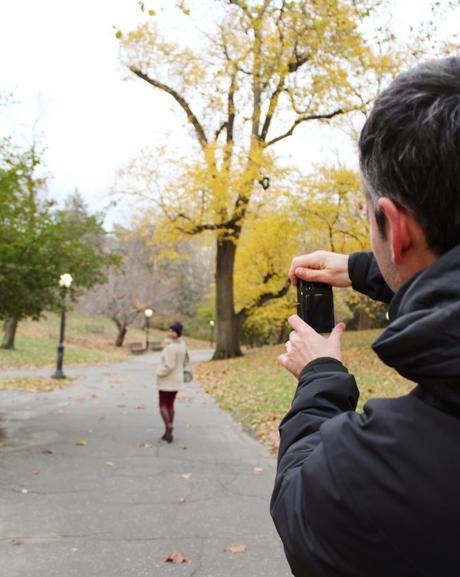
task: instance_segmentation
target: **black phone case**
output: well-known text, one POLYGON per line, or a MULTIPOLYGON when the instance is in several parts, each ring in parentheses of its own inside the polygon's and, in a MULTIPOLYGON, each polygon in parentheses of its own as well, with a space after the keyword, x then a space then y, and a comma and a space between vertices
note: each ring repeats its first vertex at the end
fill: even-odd
POLYGON ((331 286, 327 284, 310 282, 299 279, 297 281, 297 314, 318 333, 330 333, 335 326, 334 315, 333 294, 331 286))

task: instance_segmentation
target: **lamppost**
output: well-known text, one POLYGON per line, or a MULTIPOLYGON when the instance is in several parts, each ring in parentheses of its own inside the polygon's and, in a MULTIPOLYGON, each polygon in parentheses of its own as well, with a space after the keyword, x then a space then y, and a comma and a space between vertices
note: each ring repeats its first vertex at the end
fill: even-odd
POLYGON ((153 310, 149 308, 146 308, 144 312, 145 317, 146 337, 146 343, 145 348, 148 353, 149 347, 149 336, 150 318, 153 314, 153 310))
POLYGON ((60 331, 59 342, 57 348, 57 360, 56 371, 51 377, 57 379, 61 379, 65 378, 63 371, 64 345, 65 323, 65 304, 67 291, 70 287, 73 279, 71 275, 67 273, 60 275, 59 284, 61 288, 61 299, 62 297, 61 314, 60 331))
POLYGON ((213 347, 214 333, 214 327, 215 323, 213 319, 212 318, 209 322, 210 328, 210 346, 213 347))

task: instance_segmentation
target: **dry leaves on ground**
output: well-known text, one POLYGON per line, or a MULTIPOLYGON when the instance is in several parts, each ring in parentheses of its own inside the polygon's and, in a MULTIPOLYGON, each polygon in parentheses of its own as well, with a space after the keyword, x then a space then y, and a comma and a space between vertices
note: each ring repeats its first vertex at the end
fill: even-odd
POLYGON ((232 545, 225 547, 224 552, 229 552, 233 554, 240 554, 246 552, 246 548, 247 548, 245 544, 240 544, 238 545, 232 545))
POLYGON ((72 379, 67 378, 63 379, 56 379, 41 377, 34 377, 16 377, 0 379, 0 390, 9 391, 45 392, 49 392, 66 387, 71 383, 72 379))
POLYGON ((166 556, 165 561, 165 562, 169 562, 175 564, 187 563, 191 561, 191 560, 187 555, 180 551, 174 551, 166 556))

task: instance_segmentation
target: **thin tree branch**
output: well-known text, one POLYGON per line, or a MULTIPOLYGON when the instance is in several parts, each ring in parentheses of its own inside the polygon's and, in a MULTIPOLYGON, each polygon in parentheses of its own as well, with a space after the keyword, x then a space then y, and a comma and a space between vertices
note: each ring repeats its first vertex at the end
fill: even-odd
POLYGON ((330 113, 321 114, 317 114, 307 115, 296 119, 288 131, 274 138, 266 143, 266 147, 270 146, 292 135, 297 126, 302 123, 307 121, 314 120, 323 120, 330 119, 346 112, 345 110, 340 108, 330 113))
POLYGON ((281 75, 280 79, 277 86, 270 99, 269 107, 265 119, 260 136, 261 140, 265 142, 275 110, 284 87, 285 77, 284 75, 281 75))
POLYGON ((219 129, 215 131, 214 140, 217 141, 221 133, 227 126, 227 120, 226 122, 225 120, 219 128, 219 129))
MULTIPOLYGON (((278 292, 269 292, 263 293, 249 305, 245 306, 244 308, 239 311, 237 316, 241 319, 246 318, 254 309, 259 308, 271 300, 275 299, 280 298, 286 295, 290 287, 290 283, 288 279, 278 292)), ((277 275, 271 274, 273 275, 268 275, 270 279, 277 275)))
POLYGON ((130 66, 129 69, 137 76, 153 86, 171 95, 179 104, 185 112, 188 120, 193 126, 200 144, 203 149, 208 145, 208 140, 202 126, 185 99, 175 90, 167 85, 149 77, 149 76, 134 66, 130 66))

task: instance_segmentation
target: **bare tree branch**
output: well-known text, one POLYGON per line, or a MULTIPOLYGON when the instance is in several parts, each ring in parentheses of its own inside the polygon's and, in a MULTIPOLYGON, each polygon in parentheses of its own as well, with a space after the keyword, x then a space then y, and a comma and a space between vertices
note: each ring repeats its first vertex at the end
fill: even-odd
MULTIPOLYGON (((242 319, 246 318, 252 311, 262 306, 271 300, 280 298, 286 295, 290 287, 290 283, 288 279, 283 286, 276 292, 269 292, 263 293, 256 298, 251 304, 246 306, 238 312, 238 317, 242 319)), ((277 275, 273 274, 267 275, 264 280, 266 282, 277 275)))
POLYGON ((175 90, 167 85, 149 77, 149 76, 134 66, 130 66, 129 69, 137 76, 153 86, 171 95, 176 100, 186 113, 188 121, 192 124, 194 128, 201 146, 204 149, 208 144, 208 140, 201 124, 193 112, 185 99, 175 90))
POLYGON ((270 126, 271 122, 277 106, 279 99, 284 87, 285 77, 284 75, 281 75, 277 86, 270 99, 269 107, 267 112, 260 136, 261 140, 265 142, 270 126))
POLYGON ((214 140, 217 141, 221 133, 227 126, 227 120, 226 122, 225 120, 219 128, 219 129, 215 131, 214 140))
POLYGON ((297 126, 302 123, 307 121, 314 120, 323 120, 330 119, 341 114, 345 113, 344 109, 340 108, 330 113, 307 115, 296 119, 288 131, 271 140, 266 143, 266 147, 270 146, 292 135, 297 126))

